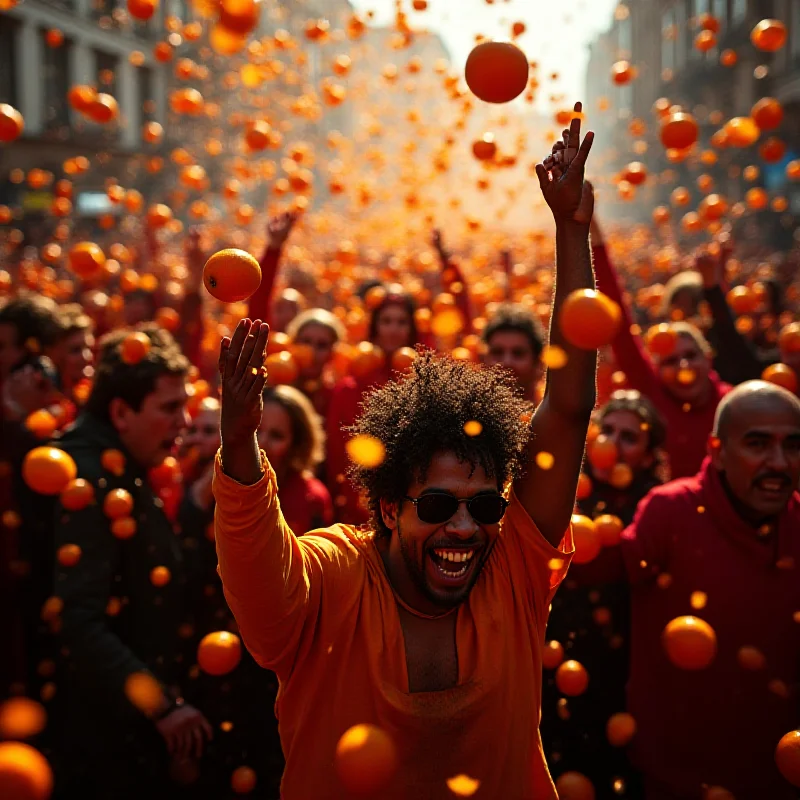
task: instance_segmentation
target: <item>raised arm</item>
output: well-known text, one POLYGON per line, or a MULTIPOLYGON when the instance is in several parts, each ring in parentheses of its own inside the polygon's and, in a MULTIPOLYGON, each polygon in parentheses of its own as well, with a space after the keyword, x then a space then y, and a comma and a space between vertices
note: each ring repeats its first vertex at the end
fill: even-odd
POLYGON ((196 228, 191 228, 188 234, 185 251, 185 257, 188 274, 180 315, 181 323, 180 344, 183 352, 193 365, 199 366, 202 362, 201 347, 204 334, 203 313, 203 297, 201 292, 203 267, 205 263, 205 255, 200 244, 200 231, 196 228))
MULTIPOLYGON (((584 166, 593 141, 593 133, 589 132, 580 144, 580 120, 576 118, 552 151, 560 163, 550 173, 542 163, 536 167, 541 189, 554 217, 556 225, 556 270, 555 293, 549 343, 564 349, 568 361, 561 369, 548 371, 544 398, 533 416, 526 474, 514 484, 515 494, 546 539, 555 546, 562 540, 571 518, 590 416, 596 401, 595 387, 597 352, 582 350, 568 343, 558 325, 559 312, 566 297, 575 290, 595 288, 589 246, 589 227, 594 201, 592 187, 584 179, 584 166), (536 464, 536 455, 548 452, 554 459, 548 469, 536 464)), ((581 104, 576 103, 575 110, 580 112, 581 104)))
POLYGON ((215 500, 215 540, 224 593, 248 649, 259 664, 274 670, 282 681, 290 674, 303 643, 312 642, 317 634, 316 625, 321 616, 339 613, 346 604, 343 597, 358 583, 351 567, 357 551, 332 530, 327 537, 311 535, 298 539, 286 523, 281 512, 275 475, 263 452, 258 449, 256 434, 262 413, 262 393, 267 375, 264 363, 269 329, 266 323, 241 320, 231 340, 223 339, 220 358, 222 381, 221 412, 221 449, 216 461, 213 488, 215 500), (323 594, 328 600, 323 608, 323 594))
POLYGON ((737 384, 747 380, 759 378, 764 367, 754 351, 754 347, 736 329, 734 317, 724 294, 724 271, 729 249, 723 244, 718 255, 707 252, 701 253, 696 259, 695 265, 703 280, 704 297, 712 313, 713 323, 709 331, 709 336, 716 350, 714 366, 722 379, 732 384, 737 384))
POLYGON ((274 291, 283 247, 297 219, 297 213, 285 212, 270 219, 267 228, 268 243, 259 263, 262 271, 262 279, 259 287, 249 300, 248 307, 248 315, 250 319, 270 320, 272 297, 274 291))
POLYGON ((468 285, 458 262, 452 258, 445 246, 439 229, 434 229, 432 236, 432 241, 439 257, 442 273, 442 285, 443 291, 453 294, 457 307, 461 312, 465 321, 464 334, 471 332, 473 318, 468 285), (454 291, 454 284, 460 284, 459 290, 454 291))
POLYGON ((652 361, 649 357, 640 338, 632 333, 631 328, 633 321, 629 308, 623 297, 623 293, 618 274, 611 261, 598 223, 594 218, 591 225, 592 254, 597 284, 597 288, 618 304, 622 313, 622 319, 616 335, 611 344, 618 367, 625 373, 629 385, 647 396, 657 404, 663 393, 660 380, 652 361))

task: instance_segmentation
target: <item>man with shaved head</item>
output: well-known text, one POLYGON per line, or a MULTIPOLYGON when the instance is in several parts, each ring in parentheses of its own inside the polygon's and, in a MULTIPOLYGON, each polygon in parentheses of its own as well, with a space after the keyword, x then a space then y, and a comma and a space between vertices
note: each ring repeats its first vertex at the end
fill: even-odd
POLYGON ((591 568, 609 576, 624 564, 632 599, 630 680, 628 686, 628 708, 638 728, 631 745, 632 760, 644 776, 646 800, 700 800, 706 787, 721 786, 739 800, 796 800, 797 793, 779 774, 773 756, 779 738, 797 726, 797 684, 800 673, 800 481, 800 400, 783 388, 761 381, 749 381, 732 390, 719 404, 705 460, 698 474, 657 487, 641 503, 632 524, 623 532, 620 547, 606 547, 591 568), (701 618, 715 630, 717 654, 706 668, 694 670, 681 669, 668 659, 661 636, 669 621, 689 614, 701 618))

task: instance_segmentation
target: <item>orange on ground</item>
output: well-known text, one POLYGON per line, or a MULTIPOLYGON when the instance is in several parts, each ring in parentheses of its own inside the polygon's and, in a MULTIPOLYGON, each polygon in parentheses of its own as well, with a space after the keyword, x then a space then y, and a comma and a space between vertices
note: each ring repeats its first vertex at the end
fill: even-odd
POLYGON ((47 800, 52 793, 54 782, 52 770, 46 758, 37 750, 24 743, 10 741, 0 743, 0 783, 3 798, 10 800, 47 800))
POLYGON ((213 254, 205 264, 203 272, 203 282, 208 292, 217 299, 226 303, 244 301, 256 292, 261 282, 261 269, 257 260, 246 251, 234 248, 228 248, 213 254))
POLYGON ((564 300, 559 313, 559 324, 561 332, 570 344, 581 349, 592 350, 610 344, 617 332, 621 319, 621 312, 619 306, 602 293, 591 289, 580 289, 574 291, 564 300))
POLYGON ((529 71, 529 64, 526 56, 520 48, 510 42, 490 42, 479 43, 469 54, 465 67, 465 80, 470 90, 481 100, 491 103, 506 103, 520 95, 527 87, 529 71))
POLYGON ((207 634, 199 643, 197 653, 197 660, 201 669, 208 674, 218 676, 229 673, 238 665, 241 658, 241 643, 239 638, 236 634, 226 631, 218 631, 207 634))
POLYGON ((562 663, 557 669, 555 679, 558 690, 563 694, 570 696, 577 696, 582 694, 588 686, 589 678, 587 671, 578 661, 573 660, 569 660, 562 663))
POLYGON ((575 549, 572 561, 577 564, 584 564, 593 560, 600 552, 602 545, 594 524, 590 518, 579 514, 573 514, 571 520, 575 549))
POLYGON ((692 670, 702 669, 708 666, 715 657, 717 648, 716 635, 712 627, 706 621, 694 616, 682 616, 674 619, 667 624, 662 635, 662 642, 668 657, 673 664, 681 669, 692 670))
POLYGON ((69 483, 77 477, 77 467, 71 456, 62 450, 54 447, 44 446, 35 448, 27 453, 23 463, 22 473, 25 483, 32 489, 40 494, 51 495, 60 494, 69 483))
POLYGON ((398 768, 398 755, 394 744, 388 734, 378 727, 368 724, 360 724, 352 727, 343 734, 337 743, 335 755, 335 767, 341 781, 347 791, 360 795, 369 795, 385 789, 390 783, 398 768))
POLYGON ((786 780, 794 786, 800 787, 800 730, 794 730, 784 735, 779 742, 776 748, 775 755, 775 759, 779 770, 786 780))

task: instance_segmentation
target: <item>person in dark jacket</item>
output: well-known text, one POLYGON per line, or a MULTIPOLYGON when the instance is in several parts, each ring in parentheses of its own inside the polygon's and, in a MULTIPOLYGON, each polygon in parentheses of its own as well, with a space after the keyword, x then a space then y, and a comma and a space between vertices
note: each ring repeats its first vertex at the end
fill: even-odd
MULTIPOLYGON (((546 754, 555 772, 577 770, 593 780, 598 800, 610 800, 620 796, 620 786, 624 787, 624 796, 637 797, 639 778, 629 764, 625 751, 611 746, 606 739, 606 724, 612 715, 625 710, 625 689, 628 672, 630 625, 630 593, 626 582, 608 583, 593 579, 592 564, 573 563, 567 578, 553 600, 546 638, 559 642, 564 648, 565 658, 578 660, 590 674, 589 689, 580 697, 564 698, 557 691, 552 670, 545 671, 541 729, 546 754)), ((632 521, 638 504, 651 490, 663 482, 662 448, 665 437, 664 423, 651 403, 637 391, 619 390, 597 413, 595 420, 601 432, 616 445, 619 462, 631 467, 633 479, 627 487, 617 489, 608 482, 608 472, 584 466, 592 485, 591 494, 578 501, 578 512, 594 519, 606 514, 618 517, 620 530, 632 521)))
POLYGON ((74 458, 79 476, 94 487, 94 502, 76 511, 57 503, 55 513, 55 550, 77 544, 81 558, 70 567, 56 559, 54 593, 64 605, 57 625, 63 661, 59 685, 61 736, 55 755, 58 778, 57 795, 66 798, 157 798, 177 795, 168 776, 187 772, 187 759, 199 760, 213 730, 201 712, 182 701, 180 679, 184 671, 182 647, 183 600, 186 578, 181 544, 146 480, 148 469, 160 463, 173 449, 187 421, 185 380, 189 365, 169 333, 150 323, 139 328, 151 342, 148 353, 136 363, 127 363, 120 352, 129 330, 111 333, 102 341, 95 382, 84 412, 60 440, 59 446, 74 458), (155 699, 144 703, 137 685, 155 689, 155 699))

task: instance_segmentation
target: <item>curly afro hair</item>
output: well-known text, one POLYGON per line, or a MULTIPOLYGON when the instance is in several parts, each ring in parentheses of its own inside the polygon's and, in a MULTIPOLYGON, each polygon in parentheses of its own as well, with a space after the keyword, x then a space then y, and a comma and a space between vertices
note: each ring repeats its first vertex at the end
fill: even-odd
POLYGON ((385 448, 385 458, 379 466, 370 469, 354 464, 349 469, 350 480, 367 495, 371 527, 378 536, 389 535, 380 511, 380 498, 400 503, 414 479, 424 481, 434 455, 441 452, 451 452, 474 469, 479 465, 503 488, 524 470, 526 446, 530 435, 531 404, 523 399, 510 373, 499 368, 483 367, 426 351, 419 354, 409 373, 371 392, 363 402, 361 416, 346 431, 351 434, 372 436, 381 441, 385 448), (465 431, 465 424, 473 421, 480 423, 480 433, 470 436, 465 431))

